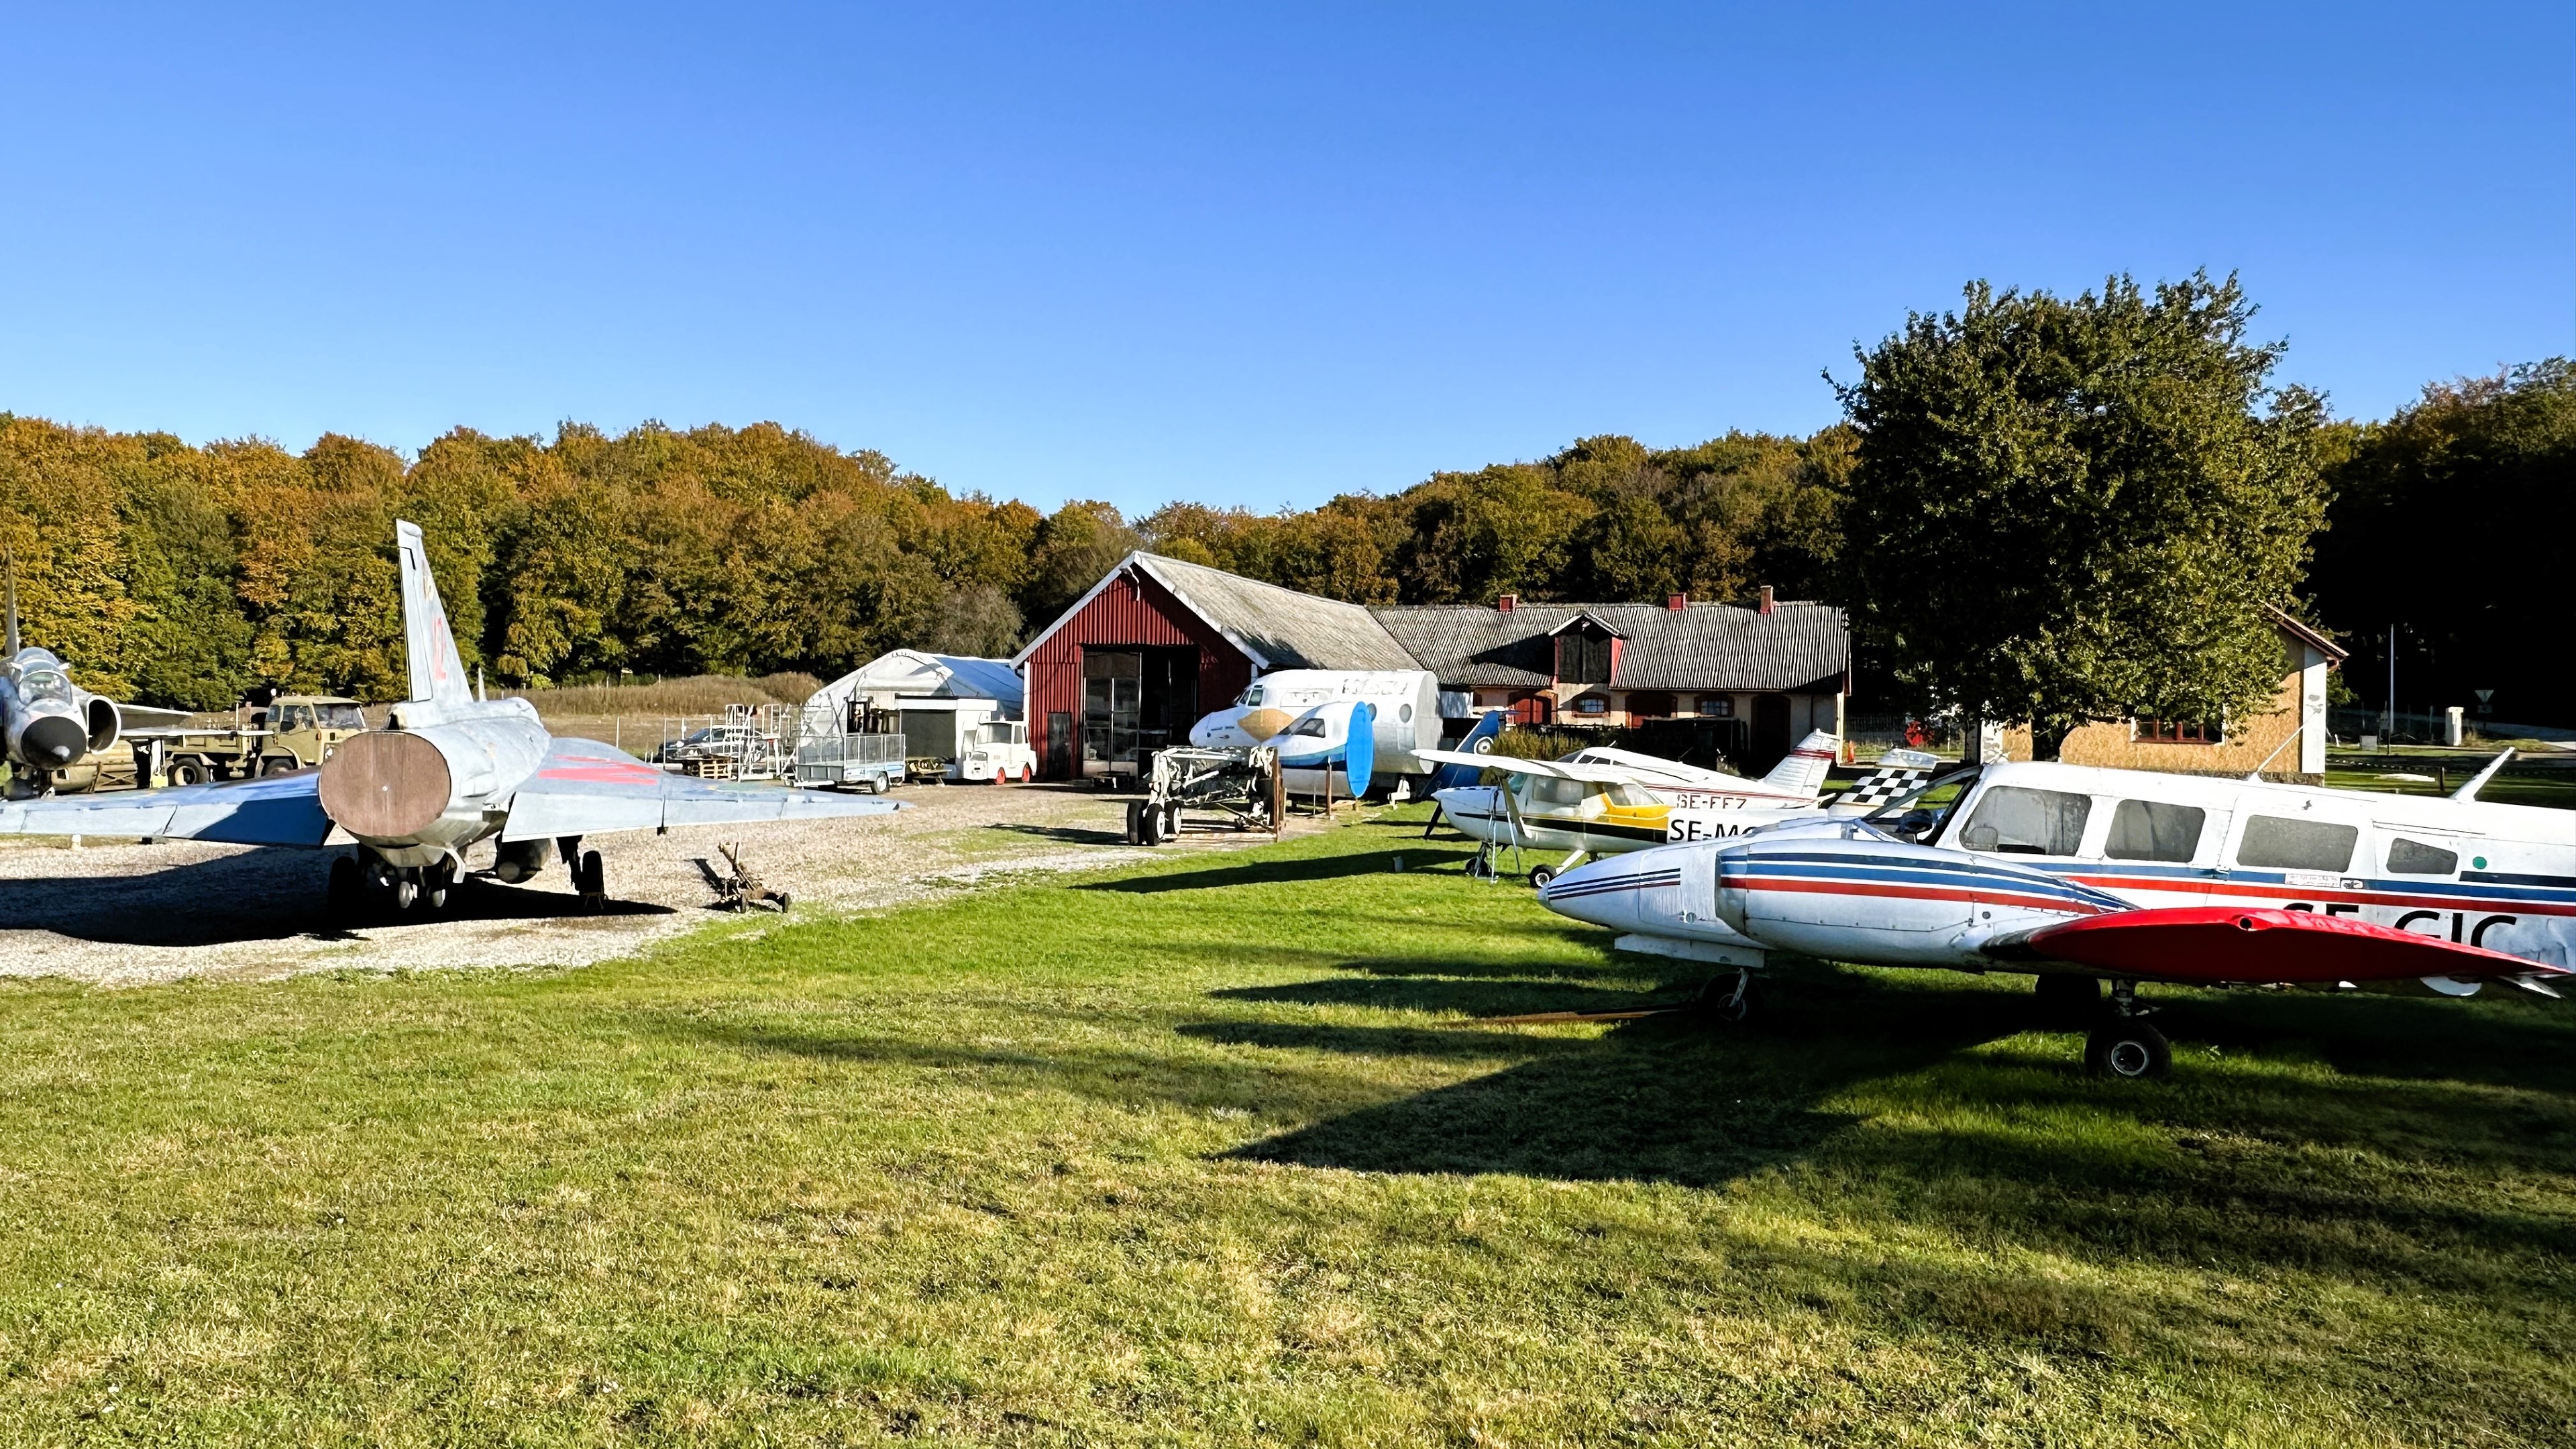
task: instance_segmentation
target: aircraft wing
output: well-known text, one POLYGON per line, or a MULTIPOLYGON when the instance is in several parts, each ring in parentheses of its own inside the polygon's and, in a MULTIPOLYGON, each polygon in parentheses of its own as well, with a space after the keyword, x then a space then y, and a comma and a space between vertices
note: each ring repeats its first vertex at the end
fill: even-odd
POLYGON ((122 727, 121 734, 131 735, 139 731, 176 731, 192 718, 191 711, 145 706, 118 702, 116 706, 122 727))
POLYGON ((333 828, 318 799, 318 771, 302 770, 291 774, 211 784, 97 794, 59 795, 0 803, 0 834, 192 839, 241 844, 319 848, 333 828))
POLYGON ((1815 798, 1779 792, 1759 782, 1733 776, 1711 776, 1712 783, 1700 784, 1678 779, 1665 773, 1602 762, 1547 761, 1497 755, 1416 749, 1415 756, 1427 762, 1468 766, 1515 774, 1537 775, 1603 785, 1625 784, 1649 790, 1709 792, 1778 799, 1784 806, 1801 804, 1815 798))
POLYGON ((1631 784, 1643 787, 1682 788, 1669 780, 1660 780, 1641 772, 1607 765, 1536 760, 1496 755, 1417 749, 1414 754, 1422 761, 1497 770, 1505 773, 1538 775, 1601 784, 1631 784))
POLYGON ((2206 983, 2324 982, 2441 977, 2467 981, 2493 977, 2546 978, 2576 974, 2494 950, 2363 922, 2356 917, 2267 908, 2184 907, 2116 912, 2077 919, 1987 943, 1989 954, 2037 956, 2149 979, 2206 983))
POLYGON ((506 841, 682 826, 765 822, 879 814, 902 808, 898 802, 801 788, 708 781, 661 771, 605 743, 575 738, 555 738, 538 770, 514 792, 501 836, 506 841))

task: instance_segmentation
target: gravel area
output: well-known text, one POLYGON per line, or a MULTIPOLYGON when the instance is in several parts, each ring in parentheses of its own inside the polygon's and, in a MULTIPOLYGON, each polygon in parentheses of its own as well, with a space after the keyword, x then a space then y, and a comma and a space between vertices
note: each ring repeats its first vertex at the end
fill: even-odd
MULTIPOLYGON (((1093 869, 1155 854, 1121 844, 1125 799, 1085 788, 945 786, 899 790, 905 810, 876 817, 592 836, 605 861, 611 904, 604 913, 584 915, 561 864, 520 887, 474 877, 459 884, 444 911, 343 930, 324 914, 325 883, 334 848, 316 852, 172 842, 20 840, 0 844, 0 976, 62 976, 103 985, 140 985, 192 977, 262 979, 315 970, 585 965, 723 919, 700 861, 722 872, 719 842, 739 842, 745 860, 771 887, 792 893, 797 913, 880 908, 1022 872, 1093 869)), ((1161 851, 1226 849, 1264 842, 1270 837, 1201 827, 1161 851)), ((470 867, 489 866, 489 843, 468 854, 470 867)))

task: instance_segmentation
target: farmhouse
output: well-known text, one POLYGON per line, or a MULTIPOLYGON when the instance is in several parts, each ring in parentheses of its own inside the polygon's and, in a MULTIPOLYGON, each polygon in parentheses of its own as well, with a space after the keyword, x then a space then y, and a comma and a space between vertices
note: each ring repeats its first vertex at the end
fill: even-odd
MULTIPOLYGON (((2240 720, 2182 721, 2138 718, 2084 725, 2069 733, 2057 758, 2069 764, 2177 772, 2240 775, 2260 770, 2321 778, 2326 767, 2328 672, 2342 663, 2349 653, 2322 633, 2276 607, 2270 611, 2283 648, 2283 676, 2270 707, 2240 720)), ((2032 740, 2027 726, 2005 731, 2005 754, 2014 759, 2032 759, 2032 740)))
POLYGON ((1365 606, 1331 600, 1148 553, 1132 553, 1015 657, 1027 679, 1028 718, 1043 777, 1061 779, 1131 767, 1138 753, 1182 742, 1195 719, 1235 698, 1255 677, 1279 669, 1426 670, 1475 710, 1507 708, 1519 722, 1613 726, 1681 719, 1705 724, 1724 753, 1758 769, 1777 759, 1808 729, 1839 730, 1850 669, 1847 625, 1842 610, 1819 604, 1773 601, 1767 588, 1758 607, 1710 605, 1676 595, 1663 604, 1524 604, 1507 595, 1492 606, 1365 606))
POLYGON ((1488 606, 1381 606, 1370 611, 1444 687, 1471 695, 1476 709, 1508 707, 1518 723, 1622 726, 1681 720, 1700 724, 1718 751, 1753 769, 1765 768, 1810 729, 1843 733, 1843 708, 1850 685, 1849 627, 1843 610, 1819 603, 1776 601, 1766 586, 1754 607, 1712 604, 1673 594, 1662 604, 1524 603, 1507 594, 1488 606))

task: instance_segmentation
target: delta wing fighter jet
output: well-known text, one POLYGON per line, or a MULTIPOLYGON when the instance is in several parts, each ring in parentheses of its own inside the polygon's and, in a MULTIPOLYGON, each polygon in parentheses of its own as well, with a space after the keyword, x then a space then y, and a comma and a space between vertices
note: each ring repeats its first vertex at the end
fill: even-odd
POLYGON ((2552 997, 2576 965, 2576 811, 2481 802, 2477 792, 2512 755, 2509 750, 2446 799, 2037 762, 1969 766, 1940 775, 1866 816, 1783 824, 1742 838, 1665 846, 1587 865, 1559 876, 1541 897, 1557 913, 1619 931, 1618 947, 1738 968, 1730 1009, 1740 1014, 1751 972, 1774 950, 1860 964, 2034 973, 2043 1000, 2094 1013, 2107 978, 2113 1001, 2087 1040, 2087 1064, 2098 1075, 2163 1076, 2171 1050, 2134 998, 2137 983, 2353 985, 2414 980, 2442 995, 2468 996, 2493 979, 2552 997))
POLYGON ((0 659, 0 734, 5 734, 6 757, 13 768, 11 794, 44 794, 53 773, 90 753, 114 746, 130 722, 174 725, 185 718, 184 712, 121 704, 73 685, 64 662, 47 649, 23 645, 15 595, 13 560, 6 564, 5 659, 0 659))
POLYGON ((605 892, 600 853, 581 849, 584 836, 613 831, 874 814, 899 808, 897 802, 800 789, 720 784, 667 774, 600 741, 553 737, 524 698, 478 699, 471 694, 426 557, 420 529, 404 521, 396 526, 410 695, 393 709, 388 727, 349 738, 319 768, 259 779, 89 797, 0 803, 0 833, 178 838, 319 849, 336 825, 356 839, 356 852, 331 866, 333 907, 352 911, 372 897, 398 908, 443 906, 470 845, 497 837, 496 876, 509 884, 529 880, 560 854, 578 890, 595 903, 605 892))

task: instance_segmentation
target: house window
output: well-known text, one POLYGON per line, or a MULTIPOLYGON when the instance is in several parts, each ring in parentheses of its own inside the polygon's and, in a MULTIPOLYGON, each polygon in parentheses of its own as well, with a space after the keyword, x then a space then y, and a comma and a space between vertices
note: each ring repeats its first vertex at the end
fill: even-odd
POLYGON ((1703 694, 1697 697, 1695 704, 1696 712, 1701 716, 1724 719, 1732 718, 1734 714, 1732 695, 1711 695, 1703 694))
POLYGON ((2215 721, 2182 721, 2141 717, 2134 722, 2134 739, 2139 742, 2185 744, 2219 744, 2224 742, 2223 724, 2215 721))
POLYGON ((1609 702, 1605 695, 1593 693, 1581 696, 1573 702, 1574 711, 1579 715, 1595 716, 1607 714, 1609 702))

